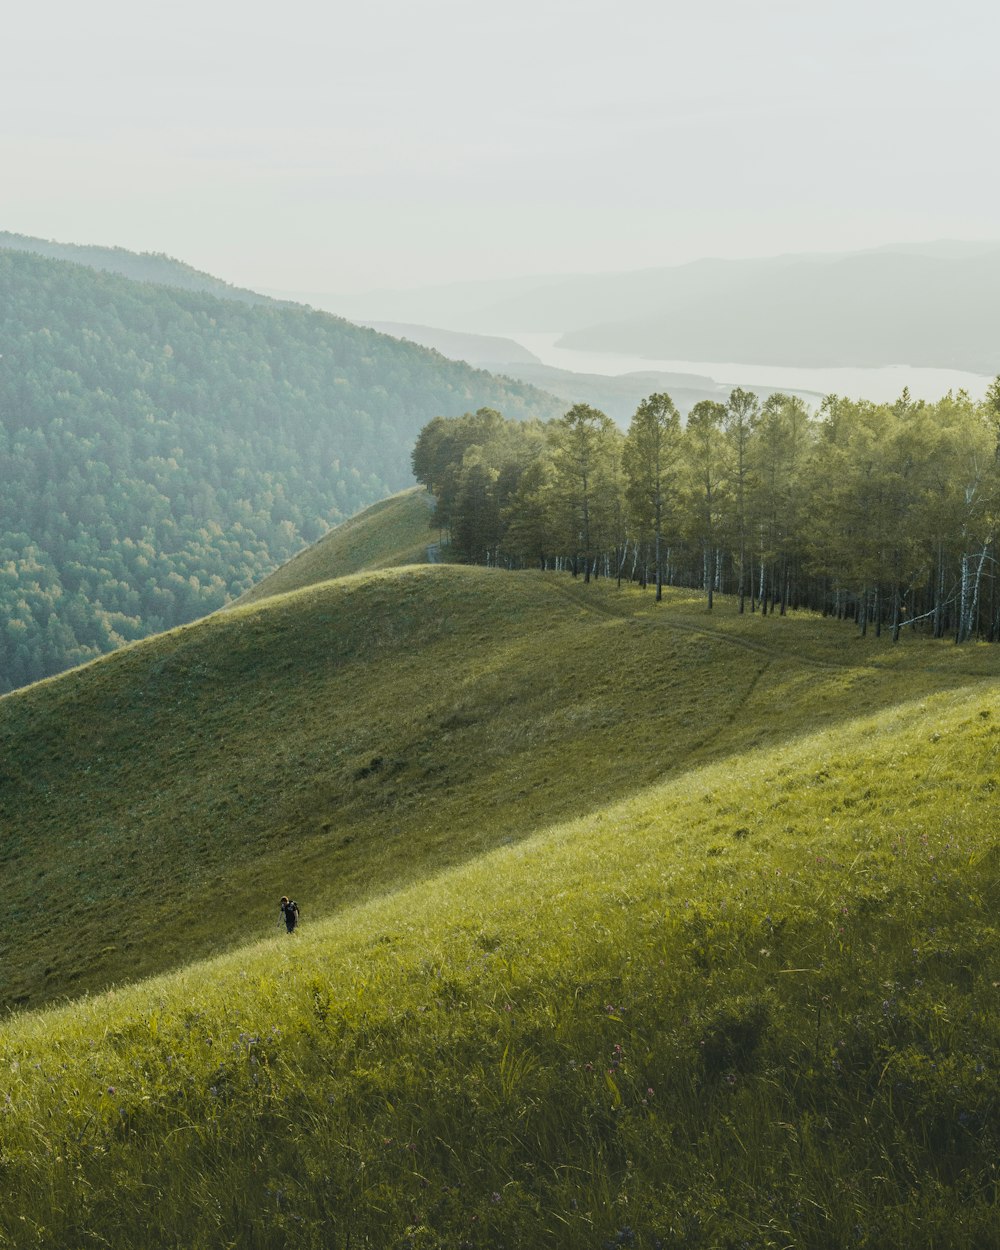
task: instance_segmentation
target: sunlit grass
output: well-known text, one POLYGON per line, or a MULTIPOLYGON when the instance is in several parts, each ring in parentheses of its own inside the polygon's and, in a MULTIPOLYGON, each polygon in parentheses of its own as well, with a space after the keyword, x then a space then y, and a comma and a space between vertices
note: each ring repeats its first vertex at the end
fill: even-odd
POLYGON ((0 1066, 8 1099, 0 1116, 0 1150, 7 1196, 0 1218, 0 1245, 339 1246, 988 1246, 996 1238, 997 836, 1000 711, 992 682, 979 682, 658 782, 402 891, 347 908, 334 918, 125 991, 17 1019, 0 1032, 0 1066))
POLYGON ((426 562, 428 547, 436 542, 438 535, 430 526, 433 498, 421 487, 413 487, 378 502, 334 528, 327 536, 309 547, 242 595, 236 602, 241 605, 359 572, 426 562))
POLYGON ((294 891, 312 918, 406 883, 707 761, 774 744, 926 692, 966 684, 994 666, 994 650, 933 644, 894 650, 887 642, 853 644, 851 629, 829 621, 740 619, 727 609, 708 616, 699 600, 680 593, 656 608, 649 596, 603 584, 583 588, 566 577, 441 566, 374 574, 327 583, 216 616, 0 700, 0 730, 6 779, 0 802, 4 833, 0 854, 9 894, 32 903, 12 910, 0 941, 2 1001, 29 1005, 167 969, 269 931, 278 895, 294 891))
POLYGON ((996 1243, 999 729, 996 648, 858 637, 852 627, 805 614, 762 619, 678 590, 664 598, 559 576, 440 566, 329 579, 332 556, 375 564, 428 515, 416 492, 360 521, 353 553, 331 535, 321 560, 299 564, 289 588, 0 700, 0 862, 11 901, 0 947, 0 992, 7 1006, 75 1001, 10 1017, 0 1032, 0 1246, 320 1247, 425 1250, 614 1247, 985 1247, 996 1243), (296 895, 305 920, 296 936, 277 935, 278 894, 296 895))
POLYGON ((586 588, 564 576, 438 566, 377 573, 328 582, 221 614, 0 700, 2 864, 9 896, 30 902, 11 911, 0 939, 0 1001, 30 1006, 182 965, 270 931, 279 894, 293 892, 311 919, 410 882, 712 760, 730 757, 739 769, 746 754, 936 690, 963 687, 995 669, 995 649, 860 641, 849 627, 816 618, 739 618, 726 603, 710 617, 697 597, 678 592, 656 607, 651 596, 601 583, 586 588))

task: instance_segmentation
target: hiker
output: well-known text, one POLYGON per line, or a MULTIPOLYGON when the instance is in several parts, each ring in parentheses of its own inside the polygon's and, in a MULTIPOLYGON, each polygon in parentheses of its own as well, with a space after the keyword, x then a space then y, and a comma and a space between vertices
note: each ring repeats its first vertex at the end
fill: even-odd
POLYGON ((289 934, 293 932, 299 920, 299 909, 297 903, 289 900, 288 896, 282 896, 280 903, 280 910, 286 926, 286 929, 289 934))

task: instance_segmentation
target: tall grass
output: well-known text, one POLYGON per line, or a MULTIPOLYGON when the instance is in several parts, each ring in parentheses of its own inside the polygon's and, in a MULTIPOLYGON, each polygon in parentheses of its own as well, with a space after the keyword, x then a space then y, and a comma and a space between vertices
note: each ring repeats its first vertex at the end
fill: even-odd
POLYGON ((413 487, 378 502, 345 521, 241 596, 235 603, 241 606, 273 596, 305 588, 329 580, 360 572, 426 562, 429 547, 437 541, 437 533, 429 526, 434 499, 421 487, 413 487))
POLYGON ((294 892, 311 919, 403 886, 702 764, 775 743, 935 690, 960 688, 990 672, 991 649, 860 642, 849 629, 814 618, 751 620, 721 611, 710 617, 694 595, 670 594, 660 609, 639 592, 573 585, 568 577, 439 566, 354 576, 226 612, 0 700, 4 782, 0 795, 0 862, 8 897, 17 899, 0 934, 0 1004, 30 1007, 177 967, 269 933, 277 897, 294 892))
POLYGON ((983 680, 756 748, 592 804, 589 812, 398 891, 345 908, 335 917, 144 984, 12 1020, 0 1032, 0 1246, 486 1247, 984 1247, 996 1244, 998 879, 997 792, 1000 714, 993 681, 983 680))

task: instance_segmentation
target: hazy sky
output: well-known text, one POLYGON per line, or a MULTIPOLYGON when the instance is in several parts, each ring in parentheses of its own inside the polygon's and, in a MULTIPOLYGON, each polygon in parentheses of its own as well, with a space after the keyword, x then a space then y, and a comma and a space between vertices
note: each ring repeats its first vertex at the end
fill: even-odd
POLYGON ((264 5, 248 0, 47 0, 4 7, 0 79, 0 228, 55 239, 167 252, 235 283, 300 291, 349 291, 479 277, 639 268, 713 255, 746 256, 933 238, 1000 238, 1000 177, 996 67, 1000 11, 991 0, 614 0, 352 0, 292 0, 264 5))

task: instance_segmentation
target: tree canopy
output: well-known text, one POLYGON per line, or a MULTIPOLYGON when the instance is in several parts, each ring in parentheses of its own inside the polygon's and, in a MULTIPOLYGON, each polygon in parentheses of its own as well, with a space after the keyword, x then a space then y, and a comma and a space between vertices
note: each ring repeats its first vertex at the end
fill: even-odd
POLYGON ((715 592, 732 592, 740 610, 784 613, 791 606, 806 606, 852 619, 861 630, 890 628, 895 639, 905 624, 960 641, 975 637, 1000 640, 1000 589, 996 573, 1000 517, 1000 379, 979 404, 962 391, 934 403, 914 402, 906 391, 894 405, 828 397, 815 415, 796 397, 772 394, 764 402, 737 387, 724 405, 708 401, 696 405, 683 429, 669 395, 652 395, 641 403, 624 438, 603 414, 581 403, 557 419, 527 426, 484 411, 425 427, 413 458, 414 474, 439 497, 439 522, 453 534, 452 558, 518 567, 529 565, 600 575, 700 588, 711 609, 715 592), (466 535, 481 531, 482 541, 470 542, 466 535))

